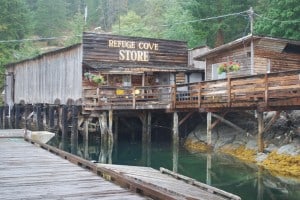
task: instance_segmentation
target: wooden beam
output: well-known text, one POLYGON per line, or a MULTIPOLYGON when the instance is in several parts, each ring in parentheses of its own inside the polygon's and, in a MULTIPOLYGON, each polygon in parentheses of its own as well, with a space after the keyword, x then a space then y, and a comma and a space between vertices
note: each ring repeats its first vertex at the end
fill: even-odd
POLYGON ((197 111, 193 111, 189 112, 182 120, 180 120, 178 125, 180 126, 181 125, 191 116, 193 115, 191 114, 193 114, 197 111))
POLYGON ((213 114, 212 112, 212 116, 220 120, 222 120, 220 121, 230 126, 240 132, 243 133, 247 134, 248 132, 241 128, 231 122, 216 114, 213 114))
MULTIPOLYGON (((221 119, 217 119, 212 125, 212 129, 214 129, 216 125, 220 123, 221 121, 221 119)), ((225 116, 228 112, 222 113, 222 116, 221 117, 225 120, 224 118, 225 116)))
POLYGON ((264 133, 268 131, 274 123, 280 116, 281 111, 276 111, 276 113, 272 118, 267 124, 264 128, 263 133, 264 131, 264 133))

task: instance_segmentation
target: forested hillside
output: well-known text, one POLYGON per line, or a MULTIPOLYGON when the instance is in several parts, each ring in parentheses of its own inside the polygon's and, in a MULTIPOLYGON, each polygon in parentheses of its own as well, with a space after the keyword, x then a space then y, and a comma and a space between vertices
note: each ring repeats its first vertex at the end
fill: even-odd
POLYGON ((81 32, 86 31, 108 32, 116 34, 182 40, 187 41, 190 48, 201 45, 216 46, 249 34, 250 32, 249 8, 254 7, 254 30, 256 34, 300 40, 300 7, 299 0, 185 0, 66 0, 0 0, 0 63, 1 75, 4 71, 3 66, 4 64, 33 56, 43 51, 50 46, 67 46, 81 41, 81 32))

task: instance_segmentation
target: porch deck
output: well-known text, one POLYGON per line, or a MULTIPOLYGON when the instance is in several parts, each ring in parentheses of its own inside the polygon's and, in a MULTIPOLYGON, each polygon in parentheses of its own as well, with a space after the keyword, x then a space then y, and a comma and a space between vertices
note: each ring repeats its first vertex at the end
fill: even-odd
POLYGON ((263 111, 268 110, 300 109, 300 70, 295 71, 290 71, 257 75, 234 78, 230 78, 218 80, 170 86, 163 86, 131 87, 122 88, 118 87, 92 87, 84 86, 84 101, 83 105, 86 112, 90 112, 96 110, 118 110, 161 109, 170 111, 175 110, 193 110, 197 109, 200 111, 220 111, 228 109, 233 110, 251 110, 258 109, 263 111))

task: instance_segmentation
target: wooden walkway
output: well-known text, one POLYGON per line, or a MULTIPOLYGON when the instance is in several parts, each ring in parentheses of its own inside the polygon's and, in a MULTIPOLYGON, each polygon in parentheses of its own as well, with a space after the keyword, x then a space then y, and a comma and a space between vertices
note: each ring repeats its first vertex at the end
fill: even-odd
POLYGON ((143 199, 145 198, 110 182, 98 176, 59 157, 33 145, 27 142, 22 138, 0 138, 0 190, 0 199, 67 199, 125 199, 143 199))
POLYGON ((164 169, 160 171, 148 167, 126 166, 116 165, 96 164, 51 146, 39 142, 26 139, 28 142, 24 141, 19 132, 16 136, 9 134, 12 138, 6 137, 0 137, 0 187, 1 185, 0 199, 146 199, 161 199, 165 200, 186 199, 204 200, 208 199, 221 200, 227 199, 240 200, 240 197, 218 189, 164 169))
POLYGON ((147 167, 133 166, 116 165, 106 164, 98 164, 97 167, 100 167, 105 173, 110 175, 106 175, 109 180, 117 180, 123 177, 134 180, 141 185, 146 186, 153 189, 163 191, 163 193, 175 199, 194 199, 205 200, 209 199, 220 200, 229 199, 240 200, 240 197, 226 192, 205 184, 198 182, 195 180, 176 173, 170 171, 166 169, 161 168, 161 172, 152 168, 147 167))

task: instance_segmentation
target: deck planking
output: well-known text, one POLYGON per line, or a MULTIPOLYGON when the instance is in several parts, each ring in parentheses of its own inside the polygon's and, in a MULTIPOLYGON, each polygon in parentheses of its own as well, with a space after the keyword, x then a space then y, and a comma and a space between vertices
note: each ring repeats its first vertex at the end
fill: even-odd
MULTIPOLYGON (((176 199, 191 199, 204 200, 211 199, 215 200, 234 199, 240 199, 239 197, 229 193, 228 192, 228 196, 222 196, 217 194, 220 190, 216 188, 210 186, 206 186, 210 189, 205 191, 204 189, 188 183, 182 180, 180 180, 166 174, 164 174, 159 171, 149 167, 129 166, 120 165, 104 164, 97 164, 97 168, 101 168, 102 171, 105 171, 113 177, 115 178, 119 175, 125 177, 129 179, 133 179, 141 185, 155 188, 155 190, 159 190, 170 196, 176 196, 176 199), (213 191, 208 191, 211 189, 213 191)), ((222 191, 223 195, 227 192, 222 191)))
POLYGON ((73 164, 68 161, 63 159, 40 148, 36 147, 30 143, 26 142, 21 138, 1 138, 0 141, 0 184, 1 186, 0 199, 84 199, 145 199, 145 197, 140 196, 112 183, 107 181, 91 172, 84 169, 73 164))

